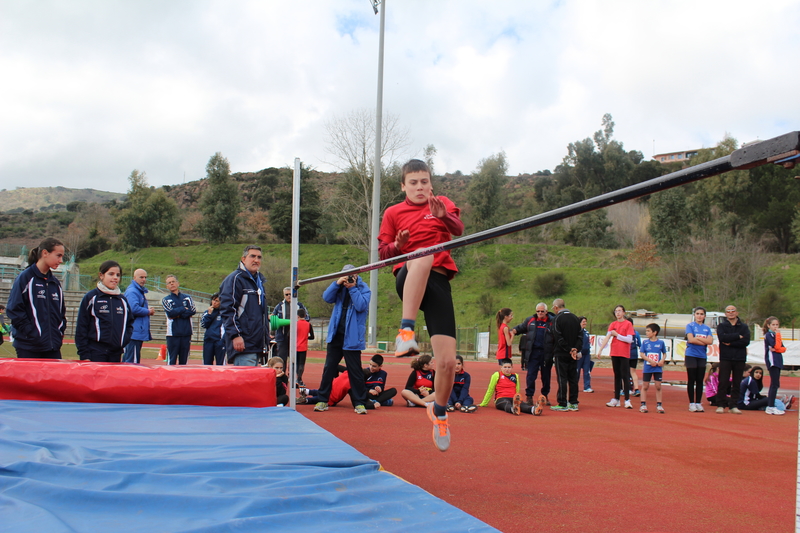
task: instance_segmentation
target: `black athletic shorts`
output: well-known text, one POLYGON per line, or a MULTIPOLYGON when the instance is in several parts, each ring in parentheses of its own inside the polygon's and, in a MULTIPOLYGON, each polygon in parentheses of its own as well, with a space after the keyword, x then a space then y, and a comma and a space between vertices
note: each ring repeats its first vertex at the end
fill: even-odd
POLYGON ((662 381, 662 372, 644 372, 643 374, 642 381, 645 382, 651 382, 651 376, 653 380, 660 382, 662 381))
POLYGON ((637 368, 639 359, 637 358, 633 358, 629 359, 629 364, 630 368, 635 369, 637 368))
MULTIPOLYGON (((427 287, 420 305, 420 310, 424 313, 427 329, 429 336, 442 335, 456 338, 456 325, 450 284, 447 276, 435 271, 431 271, 428 280, 427 287)), ((405 265, 397 271, 396 284, 396 290, 402 301, 404 284, 407 274, 407 269, 405 265)))

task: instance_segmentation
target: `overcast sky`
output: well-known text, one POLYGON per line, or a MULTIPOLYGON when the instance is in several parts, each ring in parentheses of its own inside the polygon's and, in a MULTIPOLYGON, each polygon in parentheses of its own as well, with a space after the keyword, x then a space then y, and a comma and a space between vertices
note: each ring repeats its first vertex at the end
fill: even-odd
MULTIPOLYGON (((59 186, 125 192, 132 169, 145 170, 151 185, 179 184, 204 177, 207 160, 218 150, 229 159, 233 172, 292 165, 295 157, 320 170, 334 170, 327 146, 325 123, 364 107, 375 112, 380 16, 373 14, 370 0, 86 1, 0 0, 0 188, 59 186)), ((800 128, 800 75, 796 55, 800 47, 800 3, 795 0, 644 1, 386 0, 384 112, 394 114, 409 133, 410 146, 403 157, 421 156, 426 144, 437 147, 436 172, 472 172, 482 159, 505 150, 511 175, 553 168, 563 160, 568 143, 592 136, 606 112, 614 115, 616 139, 650 158, 655 153, 713 146, 728 133, 741 142, 766 139, 800 128)))

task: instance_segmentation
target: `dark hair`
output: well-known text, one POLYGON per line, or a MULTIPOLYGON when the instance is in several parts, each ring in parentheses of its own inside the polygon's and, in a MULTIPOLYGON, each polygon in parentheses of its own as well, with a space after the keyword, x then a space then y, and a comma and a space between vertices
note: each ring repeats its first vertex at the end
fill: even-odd
POLYGON ((429 166, 424 161, 417 159, 412 159, 404 164, 401 170, 401 183, 405 183, 405 179, 406 175, 410 173, 421 172, 426 172, 430 175, 431 174, 429 166))
POLYGON ((510 358, 504 358, 499 360, 499 363, 501 366, 505 364, 511 364, 513 367, 513 360, 510 358))
POLYGON ((650 329, 652 331, 657 335, 660 333, 660 327, 659 325, 655 323, 651 323, 646 326, 646 329, 650 329))
POLYGON ((583 321, 583 320, 587 320, 588 321, 587 317, 583 316, 579 316, 578 319, 579 323, 583 321))
MULTIPOLYGON (((693 309, 692 314, 693 316, 696 311, 701 310, 703 311, 706 316, 707 314, 706 308, 698 306, 693 309)), ((705 318, 704 318, 702 323, 705 323, 705 318)))
POLYGON ((298 308, 297 312, 297 316, 300 318, 305 318, 306 316, 306 310, 301 308, 298 308))
POLYGON ((758 390, 761 391, 763 387, 763 383, 764 371, 762 367, 758 366, 753 366, 750 371, 750 376, 758 385, 758 390), (756 379, 754 375, 754 374, 757 370, 761 371, 762 375, 761 379, 756 379))
POLYGON ((622 309, 625 314, 626 310, 623 304, 617 304, 612 311, 612 315, 615 316, 615 312, 617 308, 622 308, 622 309))
POLYGON ((433 358, 430 354, 425 354, 413 359, 410 366, 415 370, 422 371, 425 364, 428 364, 433 358))
POLYGON ((210 299, 211 300, 218 299, 220 298, 220 294, 221 293, 217 292, 213 294, 212 295, 210 299))
POLYGON ((498 328, 501 326, 504 321, 505 317, 507 317, 512 314, 512 310, 509 308, 501 308, 497 313, 495 318, 497 323, 498 328))
POLYGON ((1 304, 0 305, 0 311, 5 310, 6 308, 6 306, 1 304))
POLYGON ((55 238, 51 237, 45 239, 41 241, 38 247, 31 250, 28 257, 28 264, 33 264, 37 262, 41 257, 41 251, 46 251, 52 253, 57 246, 64 246, 62 242, 55 238))
POLYGON ((374 354, 370 360, 379 366, 382 366, 384 362, 384 359, 382 355, 378 354, 374 354))
POLYGON ((99 269, 99 273, 106 274, 111 268, 116 267, 120 269, 120 274, 122 274, 122 270, 120 264, 113 260, 107 260, 100 265, 99 269))

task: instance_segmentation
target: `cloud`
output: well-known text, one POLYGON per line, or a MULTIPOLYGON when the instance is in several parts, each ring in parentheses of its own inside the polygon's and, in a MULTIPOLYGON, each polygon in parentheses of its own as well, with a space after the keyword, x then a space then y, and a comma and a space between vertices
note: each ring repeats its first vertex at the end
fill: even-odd
MULTIPOLYGON (((327 162, 325 122, 357 108, 374 108, 376 102, 379 18, 363 0, 289 2, 153 1, 74 1, 0 2, 0 65, 5 81, 0 88, 0 188, 40 185, 96 188, 122 192, 128 188, 127 177, 134 168, 146 171, 152 185, 174 184, 204 177, 207 159, 219 150, 230 160, 233 172, 291 165, 295 157, 324 171, 333 169, 327 162)), ((714 145, 728 132, 741 142, 772 137, 797 128, 800 108, 793 93, 800 76, 793 67, 799 38, 791 29, 800 23, 800 5, 782 0, 761 5, 740 1, 605 2, 593 1, 538 2, 457 0, 429 1, 386 2, 384 111, 398 116, 413 140, 406 156, 419 156, 426 144, 436 145, 438 172, 471 172, 482 159, 505 149, 512 174, 555 168, 563 158, 568 143, 591 136, 606 112, 614 115, 617 139, 645 154, 714 145)))

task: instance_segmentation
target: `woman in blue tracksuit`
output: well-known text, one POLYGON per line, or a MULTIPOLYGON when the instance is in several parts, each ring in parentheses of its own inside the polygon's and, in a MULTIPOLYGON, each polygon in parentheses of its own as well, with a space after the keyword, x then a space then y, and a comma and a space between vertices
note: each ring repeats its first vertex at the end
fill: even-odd
POLYGON ((462 356, 456 354, 456 370, 453 387, 448 404, 446 408, 449 413, 458 409, 463 412, 471 413, 478 409, 474 404, 474 400, 470 395, 471 375, 464 370, 464 364, 462 356))
POLYGON ((592 393, 594 392, 591 386, 591 371, 594 364, 591 359, 591 353, 590 335, 586 328, 587 324, 587 317, 579 317, 583 335, 583 342, 581 352, 581 357, 577 362, 577 369, 578 375, 583 369, 583 378, 584 382, 583 393, 592 393))
POLYGON ((95 362, 121 362, 121 356, 132 335, 134 318, 127 300, 118 287, 121 276, 121 266, 115 261, 106 261, 100 265, 98 286, 86 294, 81 302, 75 334, 75 342, 80 359, 95 362))
POLYGON ((32 358, 61 359, 61 348, 66 327, 66 308, 62 288, 52 271, 62 263, 66 247, 56 238, 46 238, 28 256, 29 267, 20 274, 14 281, 5 313, 14 328, 14 345, 18 358, 32 358))

